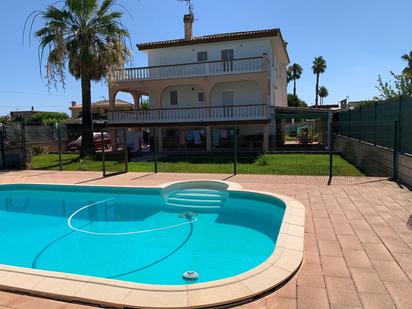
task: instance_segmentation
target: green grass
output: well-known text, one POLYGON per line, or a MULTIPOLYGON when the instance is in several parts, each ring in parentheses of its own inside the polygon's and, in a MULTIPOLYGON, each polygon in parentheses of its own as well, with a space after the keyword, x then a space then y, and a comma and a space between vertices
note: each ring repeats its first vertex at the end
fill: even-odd
MULTIPOLYGON (((239 156, 237 169, 239 174, 262 174, 285 175, 304 175, 327 176, 329 171, 329 156, 326 154, 267 154, 259 157, 255 156, 239 156)), ((230 155, 208 156, 188 155, 184 157, 177 156, 160 159, 158 164, 159 172, 192 173, 233 173, 233 167, 232 159, 230 155)), ((95 161, 91 159, 79 159, 79 156, 75 154, 63 154, 63 170, 68 171, 101 171, 102 167, 101 161, 95 161)), ((338 155, 334 155, 333 160, 333 170, 335 176, 361 176, 362 174, 357 168, 346 161, 338 155)), ((59 170, 59 156, 54 154, 48 155, 40 155, 33 157, 32 168, 36 169, 59 170)), ((129 172, 154 172, 154 161, 148 162, 129 162, 129 172)), ((106 165, 107 171, 112 172, 122 171, 124 167, 123 163, 118 161, 106 161, 106 165)))

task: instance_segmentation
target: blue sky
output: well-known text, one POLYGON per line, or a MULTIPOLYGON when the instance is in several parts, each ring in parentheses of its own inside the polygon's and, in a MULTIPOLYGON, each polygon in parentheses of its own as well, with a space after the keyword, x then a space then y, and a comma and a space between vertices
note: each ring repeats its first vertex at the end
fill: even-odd
MULTIPOLYGON (((385 78, 389 78, 389 70, 399 72, 405 65, 400 59, 401 55, 412 50, 412 39, 410 21, 410 13, 412 9, 412 1, 408 0, 379 1, 375 0, 291 0, 285 1, 263 0, 193 0, 197 20, 194 26, 194 34, 198 35, 279 27, 289 44, 288 49, 291 61, 301 64, 304 69, 302 79, 298 81, 298 95, 311 104, 314 99, 314 76, 311 71, 311 63, 315 56, 323 55, 328 63, 328 70, 321 78, 321 83, 329 89, 330 95, 324 103, 334 103, 348 96, 350 100, 369 99, 378 93, 375 88, 378 74, 382 74, 385 78)), ((44 8, 55 1, 38 0, 34 1, 18 0, 3 0, 0 12, 0 32, 2 41, 0 52, 0 115, 6 114, 11 110, 26 110, 33 106, 38 110, 67 111, 71 101, 81 101, 80 83, 68 76, 65 89, 59 88, 49 93, 44 81, 40 77, 36 42, 22 44, 23 25, 28 14, 34 10, 44 8)), ((130 14, 125 14, 124 23, 129 28, 134 53, 133 66, 146 66, 145 56, 138 51, 134 44, 141 42, 179 38, 183 36, 182 16, 187 10, 184 4, 175 0, 120 0, 121 4, 127 8, 130 14)), ((95 83, 92 89, 93 101, 107 97, 107 86, 103 83, 95 83)))

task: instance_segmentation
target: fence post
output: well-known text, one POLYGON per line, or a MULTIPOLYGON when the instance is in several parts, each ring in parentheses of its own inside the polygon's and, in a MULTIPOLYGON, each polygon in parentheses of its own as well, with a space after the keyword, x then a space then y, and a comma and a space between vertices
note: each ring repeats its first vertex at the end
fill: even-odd
POLYGON ((124 128, 123 132, 124 138, 124 157, 125 169, 125 173, 128 173, 128 154, 127 137, 127 128, 124 128))
POLYGON ((57 131, 58 143, 59 161, 59 167, 60 171, 63 171, 62 156, 62 150, 61 139, 61 135, 60 124, 56 122, 55 127, 57 131))
POLYGON ((402 94, 399 98, 398 115, 398 151, 402 152, 402 121, 403 105, 404 97, 402 94))
POLYGON ((2 163, 2 169, 6 169, 6 165, 5 148, 6 130, 5 125, 3 125, 1 126, 0 137, 0 145, 1 149, 2 163))
POLYGON ((332 114, 330 111, 328 114, 328 142, 329 160, 329 176, 328 185, 330 185, 332 181, 333 173, 333 161, 332 142, 332 114))
POLYGON ((398 141, 398 121, 395 121, 394 124, 394 136, 393 155, 393 171, 392 180, 395 181, 398 179, 398 146, 399 148, 398 141))
POLYGON ((233 174, 236 175, 237 175, 237 129, 235 126, 233 129, 233 174))
POLYGON ((157 133, 157 129, 155 126, 154 131, 154 153, 155 151, 154 155, 155 171, 155 173, 158 173, 158 144, 157 133))
POLYGON ((374 132, 373 137, 373 141, 374 141, 373 143, 375 147, 376 145, 376 139, 377 123, 377 104, 379 103, 375 102, 374 103, 374 119, 373 126, 374 124, 373 134, 374 132))
POLYGON ((104 130, 102 126, 101 131, 101 137, 102 153, 102 167, 103 177, 106 177, 106 171, 105 156, 105 152, 104 135, 104 130))

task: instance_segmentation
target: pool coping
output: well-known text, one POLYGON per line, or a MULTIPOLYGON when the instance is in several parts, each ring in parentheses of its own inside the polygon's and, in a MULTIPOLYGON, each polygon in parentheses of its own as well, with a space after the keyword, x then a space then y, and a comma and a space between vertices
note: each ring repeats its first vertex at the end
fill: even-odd
MULTIPOLYGON (((189 285, 178 285, 174 286, 143 284, 86 276, 5 265, 0 264, 0 289, 27 293, 33 295, 68 301, 73 301, 120 308, 197 308, 215 306, 233 303, 255 297, 282 284, 292 276, 299 268, 303 260, 305 213, 305 208, 301 203, 289 197, 264 191, 245 190, 238 184, 231 182, 214 180, 198 179, 198 180, 170 182, 155 186, 115 186, 99 185, 103 187, 152 188, 165 188, 183 183, 206 182, 221 183, 227 185, 226 190, 249 192, 270 196, 280 199, 285 203, 285 211, 274 251, 268 259, 258 266, 246 272, 236 276, 214 281, 189 285)), ((37 183, 38 184, 60 186, 84 186, 100 187, 94 184, 83 184, 79 185, 67 184, 37 183)), ((1 185, 34 184, 25 182, 14 182, 1 185)))

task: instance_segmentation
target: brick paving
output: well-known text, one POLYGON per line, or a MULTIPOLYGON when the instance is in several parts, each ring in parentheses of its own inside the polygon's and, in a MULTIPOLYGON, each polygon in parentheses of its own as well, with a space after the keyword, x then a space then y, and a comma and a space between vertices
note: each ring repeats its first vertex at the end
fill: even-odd
MULTIPOLYGON (((15 182, 80 183, 95 184, 148 186, 177 180, 208 179, 228 180, 239 183, 245 188, 273 192, 290 196, 302 202, 306 208, 305 245, 304 260, 301 268, 295 276, 281 288, 264 297, 239 307, 245 309, 268 308, 367 308, 399 308, 408 309, 412 308, 412 231, 408 230, 405 225, 412 212, 412 192, 394 183, 381 178, 351 177, 335 177, 331 186, 327 186, 327 177, 291 176, 218 175, 202 174, 159 174, 131 173, 102 179, 100 173, 88 172, 74 172, 26 171, 18 172, 0 173, 0 183, 15 182)), ((37 298, 24 295, 0 292, 0 308, 59 308, 69 309, 90 307, 37 298)))

